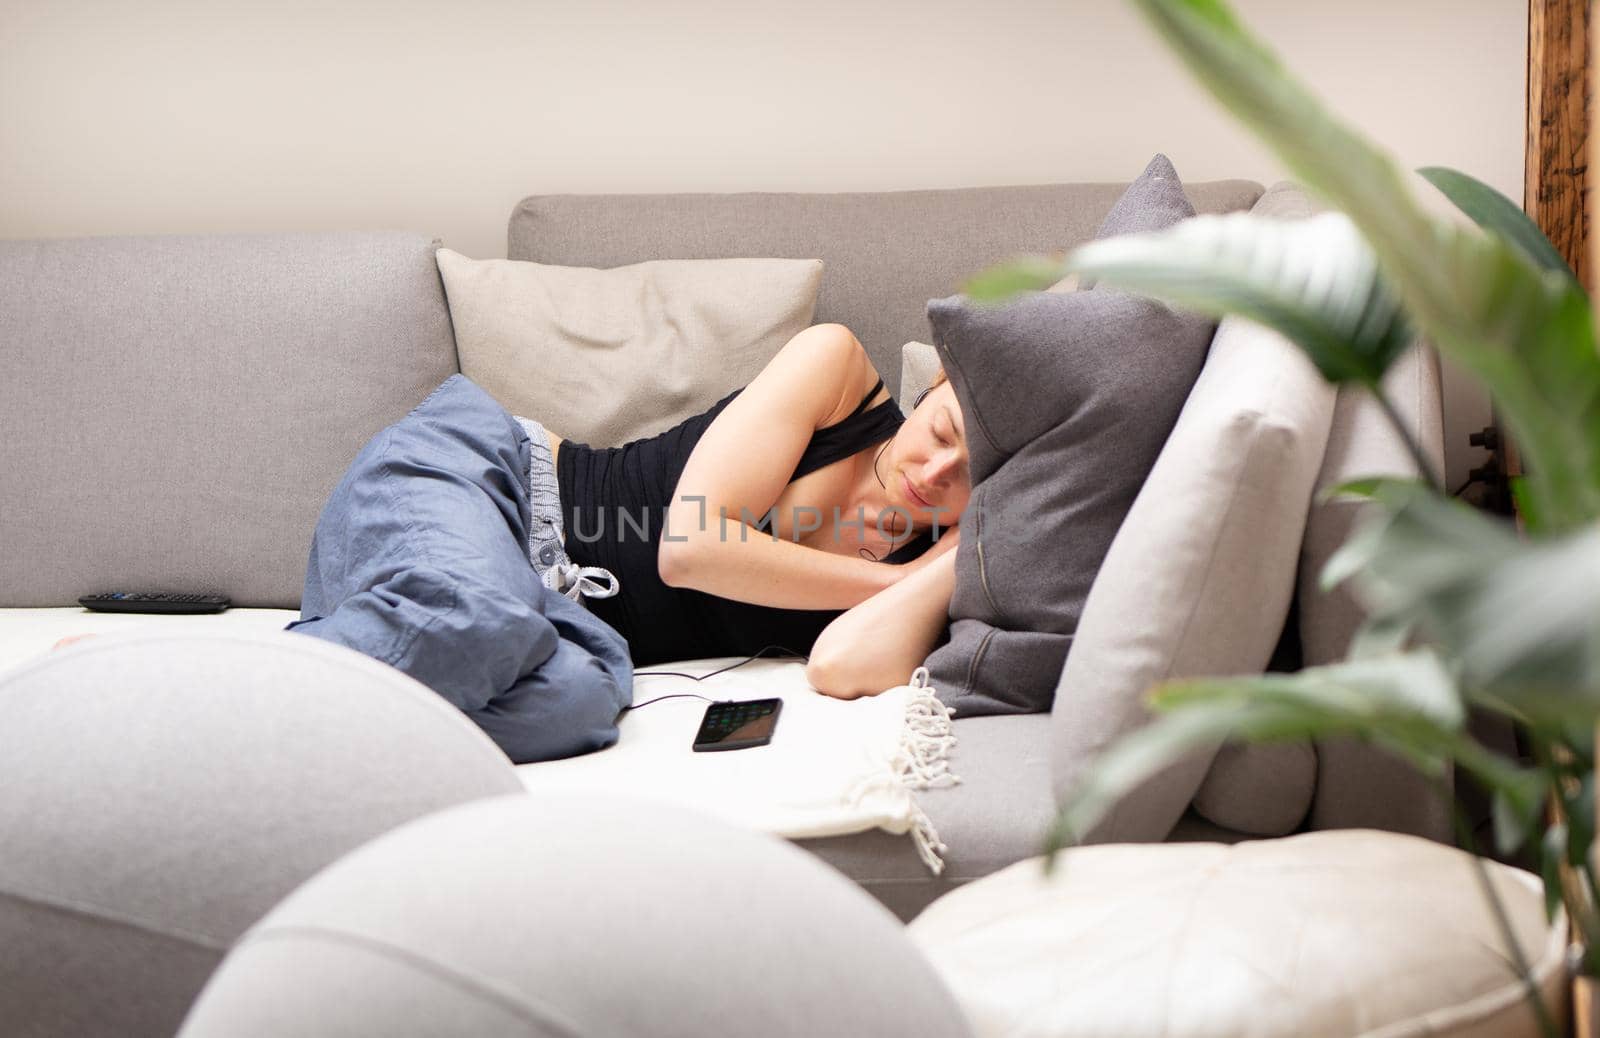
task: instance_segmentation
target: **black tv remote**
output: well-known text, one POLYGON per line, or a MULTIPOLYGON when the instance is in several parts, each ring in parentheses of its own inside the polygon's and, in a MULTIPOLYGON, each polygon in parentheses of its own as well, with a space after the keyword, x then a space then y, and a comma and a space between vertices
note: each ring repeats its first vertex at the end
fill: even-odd
POLYGON ((188 614, 216 613, 228 609, 231 603, 227 597, 215 595, 162 593, 158 592, 119 592, 84 595, 77 600, 84 607, 93 611, 133 613, 188 614))

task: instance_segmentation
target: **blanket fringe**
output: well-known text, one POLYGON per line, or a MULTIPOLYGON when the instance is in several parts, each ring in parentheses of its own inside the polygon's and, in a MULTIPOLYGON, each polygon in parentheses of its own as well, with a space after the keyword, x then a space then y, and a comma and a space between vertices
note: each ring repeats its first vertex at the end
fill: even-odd
POLYGON ((940 875, 944 867, 943 854, 949 849, 940 839, 932 822, 911 793, 915 791, 952 786, 961 781, 949 768, 949 756, 956 743, 952 721, 952 711, 938 700, 929 682, 927 668, 918 667, 905 687, 909 690, 902 733, 887 776, 862 782, 853 793, 857 800, 890 784, 904 793, 910 803, 910 834, 920 858, 934 875, 940 875))

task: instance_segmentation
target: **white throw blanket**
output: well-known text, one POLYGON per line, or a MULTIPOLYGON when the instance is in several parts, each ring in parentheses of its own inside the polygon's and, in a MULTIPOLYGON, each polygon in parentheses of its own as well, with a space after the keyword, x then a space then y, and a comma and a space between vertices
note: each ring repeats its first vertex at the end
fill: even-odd
MULTIPOLYGON (((922 859, 935 874, 941 871, 944 846, 914 796, 914 791, 957 783, 947 764, 955 740, 949 711, 937 701, 920 668, 910 682, 874 697, 844 701, 820 695, 806 683, 802 662, 757 660, 699 682, 681 677, 642 675, 635 680, 635 704, 673 693, 694 693, 718 700, 780 698, 784 701, 772 740, 767 746, 719 752, 693 752, 690 748, 708 703, 698 698, 671 698, 630 711, 622 720, 620 742, 608 750, 566 760, 518 766, 524 786, 533 793, 565 789, 602 790, 663 800, 789 838, 841 835, 876 828, 910 834, 922 859)), ((640 668, 704 675, 738 661, 730 658, 640 668)))

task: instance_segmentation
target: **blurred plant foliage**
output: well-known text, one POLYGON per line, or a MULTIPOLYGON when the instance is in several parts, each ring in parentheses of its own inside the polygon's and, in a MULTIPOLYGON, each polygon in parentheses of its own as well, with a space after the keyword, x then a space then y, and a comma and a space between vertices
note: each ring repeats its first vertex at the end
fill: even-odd
POLYGON ((1529 848, 1541 860, 1550 911, 1563 901, 1584 951, 1580 972, 1600 977, 1600 905, 1590 851, 1594 840, 1594 734, 1600 706, 1600 366, 1589 299, 1560 256, 1514 203, 1464 174, 1436 168, 1419 171, 1472 220, 1448 221, 1425 212, 1396 162, 1326 110, 1219 0, 1134 0, 1202 85, 1274 150, 1296 179, 1327 202, 1331 211, 1304 221, 1274 221, 1242 214, 1196 217, 1164 232, 1093 242, 1057 261, 1035 256, 978 276, 968 291, 994 300, 1074 272, 1108 287, 1147 294, 1214 315, 1238 314, 1271 327, 1300 346, 1330 382, 1358 384, 1375 395, 1416 458, 1422 480, 1372 479, 1340 489, 1369 499, 1365 520, 1321 574, 1325 589, 1348 581, 1371 614, 1346 662, 1286 675, 1179 681, 1153 691, 1156 720, 1104 753, 1061 813, 1051 850, 1076 841, 1127 791, 1183 754, 1230 739, 1261 741, 1344 735, 1369 740, 1442 780, 1452 763, 1492 791, 1496 840, 1506 854, 1529 848), (1527 467, 1512 489, 1527 533, 1445 496, 1428 459, 1381 390, 1384 372, 1419 333, 1487 385, 1527 467), (1499 712, 1523 727, 1532 746, 1532 764, 1507 758, 1474 741, 1465 728, 1468 705, 1499 712))

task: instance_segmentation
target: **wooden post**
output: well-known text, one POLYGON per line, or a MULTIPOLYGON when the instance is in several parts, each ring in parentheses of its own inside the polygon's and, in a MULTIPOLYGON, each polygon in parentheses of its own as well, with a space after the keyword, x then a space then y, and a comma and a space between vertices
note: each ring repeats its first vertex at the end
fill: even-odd
POLYGON ((1592 292, 1595 266, 1589 255, 1588 174, 1589 83, 1587 73, 1590 33, 1588 0, 1529 0, 1529 16, 1524 208, 1577 273, 1580 282, 1592 292))

